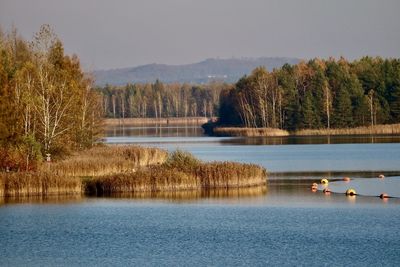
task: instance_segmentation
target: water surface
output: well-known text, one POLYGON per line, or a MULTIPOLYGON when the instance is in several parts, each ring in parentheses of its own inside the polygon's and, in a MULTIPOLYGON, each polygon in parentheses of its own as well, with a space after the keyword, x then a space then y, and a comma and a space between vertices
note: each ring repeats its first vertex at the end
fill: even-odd
POLYGON ((364 172, 400 171, 400 136, 339 136, 329 137, 325 136, 317 137, 289 137, 253 138, 208 137, 202 134, 202 129, 198 126, 189 126, 189 130, 185 127, 174 126, 175 131, 170 132, 163 127, 157 128, 157 131, 164 131, 162 137, 151 135, 138 135, 127 130, 123 131, 118 126, 107 131, 104 139, 107 144, 139 144, 147 146, 154 146, 173 151, 177 149, 188 150, 201 159, 210 161, 217 160, 222 161, 227 160, 258 164, 264 166, 270 172, 364 172), (194 131, 193 135, 186 135, 187 131, 194 131))
POLYGON ((172 266, 258 266, 275 265, 292 266, 296 265, 315 266, 326 265, 331 266, 346 265, 369 266, 397 266, 400 262, 400 253, 398 224, 400 220, 400 206, 398 202, 383 203, 380 199, 359 197, 355 200, 340 196, 325 196, 317 193, 303 203, 294 198, 288 202, 268 201, 268 197, 259 199, 209 199, 193 202, 176 202, 157 200, 111 199, 85 199, 79 203, 57 204, 5 204, 0 209, 0 249, 3 266, 69 266, 73 265, 88 266, 172 266))
POLYGON ((72 198, 6 199, 0 202, 0 246, 1 266, 169 266, 339 266, 399 266, 400 262, 400 198, 392 198, 383 200, 375 196, 377 191, 386 190, 392 194, 399 194, 399 177, 391 177, 380 180, 376 179, 377 175, 383 172, 388 176, 400 176, 400 145, 398 136, 365 137, 269 138, 219 138, 203 136, 200 127, 183 129, 171 127, 167 128, 123 129, 115 128, 107 131, 105 141, 110 144, 137 144, 164 148, 171 151, 178 148, 187 150, 204 160, 230 160, 255 163, 265 166, 270 172, 268 188, 205 192, 188 192, 133 195, 117 195, 101 198, 79 197, 72 198), (329 185, 335 193, 328 195, 310 190, 310 184, 325 176, 331 180, 329 185), (343 191, 349 186, 356 187, 362 195, 347 198, 343 191), (349 176, 354 179, 349 183, 341 182, 342 176, 349 176))

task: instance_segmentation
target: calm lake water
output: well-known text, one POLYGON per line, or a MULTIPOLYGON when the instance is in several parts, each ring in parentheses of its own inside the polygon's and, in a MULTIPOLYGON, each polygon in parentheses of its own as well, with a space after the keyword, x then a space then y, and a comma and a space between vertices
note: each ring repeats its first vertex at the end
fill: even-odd
POLYGON ((261 164, 271 172, 268 188, 223 191, 203 193, 191 192, 137 196, 122 196, 106 198, 91 198, 7 199, 0 203, 0 266, 115 266, 135 265, 140 266, 192 265, 199 266, 298 266, 400 266, 400 198, 383 199, 368 195, 375 195, 377 190, 391 189, 390 193, 396 195, 400 190, 400 137, 308 138, 277 138, 273 139, 247 138, 216 138, 203 136, 200 127, 183 128, 171 126, 167 128, 153 127, 146 128, 130 127, 107 129, 105 142, 115 144, 138 144, 161 147, 169 150, 182 149, 190 151, 204 160, 231 160, 261 164), (335 193, 326 195, 321 192, 311 192, 309 184, 320 179, 325 174, 332 180, 347 176, 354 178, 350 183, 335 181, 329 184, 335 193), (348 186, 358 187, 365 196, 347 197, 342 192, 348 186), (382 172, 391 177, 383 179, 373 178, 382 172))

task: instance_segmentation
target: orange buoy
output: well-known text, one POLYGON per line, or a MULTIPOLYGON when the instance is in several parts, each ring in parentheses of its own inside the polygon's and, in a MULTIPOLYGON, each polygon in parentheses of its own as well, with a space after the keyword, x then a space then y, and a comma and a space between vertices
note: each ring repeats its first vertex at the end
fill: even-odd
POLYGON ((384 179, 386 177, 382 174, 381 173, 378 177, 381 179, 384 179))
POLYGON ((357 195, 356 191, 353 189, 350 189, 346 190, 346 195, 350 196, 354 196, 357 195))
POLYGON ((329 183, 328 179, 324 178, 322 179, 321 180, 321 184, 326 185, 329 183))
POLYGON ((382 199, 387 198, 389 198, 388 194, 386 193, 382 193, 382 195, 381 193, 379 197, 382 199))
POLYGON ((318 184, 317 183, 313 183, 311 187, 312 190, 315 190, 313 189, 317 190, 318 188, 318 184))
POLYGON ((323 193, 328 194, 332 193, 330 192, 332 191, 328 188, 325 188, 323 191, 323 193))
POLYGON ((345 177, 344 176, 343 181, 348 182, 351 180, 349 177, 345 177))

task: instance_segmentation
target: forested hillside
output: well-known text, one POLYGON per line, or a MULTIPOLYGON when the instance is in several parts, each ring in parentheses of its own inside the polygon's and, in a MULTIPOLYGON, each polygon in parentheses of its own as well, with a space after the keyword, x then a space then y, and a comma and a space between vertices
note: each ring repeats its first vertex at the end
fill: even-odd
POLYGON ((245 127, 270 127, 290 130, 303 129, 330 128, 343 128, 400 122, 400 59, 388 59, 366 57, 349 63, 345 58, 324 60, 316 59, 294 65, 285 64, 282 68, 269 72, 263 67, 256 68, 250 75, 240 79, 232 89, 226 89, 222 91, 220 99, 220 123, 226 125, 233 125, 245 127))
POLYGON ((130 68, 125 68, 95 71, 96 85, 103 86, 107 84, 114 85, 124 85, 128 83, 154 83, 157 79, 166 83, 182 83, 203 84, 215 81, 235 83, 242 76, 250 73, 251 70, 259 66, 264 66, 268 69, 278 68, 282 67, 285 63, 296 64, 300 60, 293 58, 268 58, 264 58, 218 59, 208 59, 198 63, 182 65, 151 64, 130 68))

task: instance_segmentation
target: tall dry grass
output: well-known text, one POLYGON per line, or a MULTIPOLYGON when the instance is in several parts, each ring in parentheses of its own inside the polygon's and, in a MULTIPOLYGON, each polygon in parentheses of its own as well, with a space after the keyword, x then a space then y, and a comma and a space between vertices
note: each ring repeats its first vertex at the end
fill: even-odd
POLYGON ((219 136, 230 136, 259 137, 267 137, 288 136, 289 132, 285 130, 273 128, 251 128, 229 127, 215 127, 213 130, 214 135, 219 136))
POLYGON ((85 187, 87 192, 91 194, 105 194, 135 192, 151 192, 170 191, 193 190, 206 190, 218 188, 223 188, 227 189, 231 188, 248 187, 257 186, 266 184, 266 170, 259 166, 252 164, 246 164, 227 162, 218 162, 204 163, 194 158, 191 154, 180 151, 171 154, 165 164, 140 169, 137 173, 124 173, 94 177, 85 181, 85 187))
POLYGON ((331 135, 377 135, 390 134, 388 135, 395 134, 400 134, 400 124, 390 124, 386 125, 377 125, 365 127, 348 128, 332 129, 309 129, 301 130, 294 132, 294 135, 302 136, 306 136, 331 135))
POLYGON ((40 196, 59 195, 82 194, 82 183, 80 179, 76 178, 57 175, 47 172, 7 172, 2 172, 0 175, 0 196, 6 197, 13 196, 11 197, 26 196, 40 196))
POLYGON ((200 182, 202 188, 208 189, 217 188, 230 188, 249 187, 261 185, 265 184, 267 175, 265 169, 259 166, 253 164, 249 164, 230 162, 212 162, 210 163, 203 163, 199 165, 199 167, 193 170, 192 174, 194 174, 200 182))
POLYGON ((169 124, 196 125, 200 125, 205 123, 210 119, 206 117, 171 117, 169 118, 136 118, 114 119, 106 119, 104 120, 105 126, 109 126, 130 125, 137 125, 158 124, 166 125, 169 124))
POLYGON ((350 128, 330 129, 307 129, 290 132, 284 130, 272 128, 252 128, 230 127, 214 127, 212 130, 212 134, 216 136, 232 136, 255 137, 267 137, 292 136, 311 136, 334 135, 367 135, 400 134, 400 124, 390 124, 386 125, 380 125, 361 127, 350 128))
POLYGON ((138 146, 105 146, 103 147, 97 147, 84 151, 79 152, 66 159, 61 161, 43 165, 41 168, 45 170, 50 169, 54 174, 73 176, 96 176, 117 173, 134 172, 139 167, 160 164, 166 160, 168 155, 167 151, 156 148, 146 148, 138 146))
POLYGON ((84 192, 97 195, 119 193, 162 192, 172 192, 194 190, 227 189, 249 187, 265 185, 267 176, 265 169, 257 165, 226 162, 202 162, 189 153, 181 151, 177 151, 168 155, 166 151, 154 148, 145 148, 134 146, 126 146, 122 147, 98 147, 77 154, 68 159, 56 163, 46 164, 38 172, 0 172, 0 196, 38 196, 80 194, 84 192))

